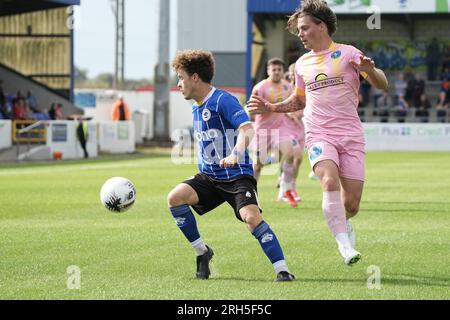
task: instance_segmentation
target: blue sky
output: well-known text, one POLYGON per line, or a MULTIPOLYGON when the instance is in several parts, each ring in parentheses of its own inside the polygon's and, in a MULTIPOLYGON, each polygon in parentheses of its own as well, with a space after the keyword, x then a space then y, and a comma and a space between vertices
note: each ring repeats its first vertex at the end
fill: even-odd
MULTIPOLYGON (((101 73, 114 73, 115 41, 115 24, 114 17, 111 7, 111 0, 81 0, 81 5, 77 14, 79 18, 78 26, 75 30, 75 66, 88 70, 88 76, 92 78, 101 73)), ((153 70, 157 61, 159 16, 159 0, 126 0, 125 13, 125 78, 130 79, 153 78, 153 70)), ((171 10, 172 28, 175 28, 174 10, 171 10)), ((172 36, 171 43, 171 52, 174 52, 174 40, 172 36)), ((174 9, 176 0, 171 0, 173 9, 174 9)))

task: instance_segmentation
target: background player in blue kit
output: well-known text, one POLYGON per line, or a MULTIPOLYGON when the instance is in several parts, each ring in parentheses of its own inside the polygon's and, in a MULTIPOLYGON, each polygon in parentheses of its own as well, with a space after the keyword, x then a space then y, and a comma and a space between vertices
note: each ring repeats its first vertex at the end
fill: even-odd
POLYGON ((211 52, 200 50, 186 50, 177 53, 171 65, 179 77, 178 86, 185 99, 195 101, 192 109, 194 124, 194 135, 198 141, 199 157, 198 165, 200 172, 193 177, 177 185, 168 195, 168 206, 178 226, 193 247, 197 255, 197 279, 208 279, 210 274, 209 263, 213 256, 213 250, 201 239, 191 207, 200 215, 207 213, 226 201, 234 210, 236 217, 247 224, 248 228, 259 242, 264 252, 274 267, 277 281, 291 281, 295 278, 288 270, 281 247, 275 234, 263 219, 257 197, 257 188, 253 173, 252 164, 247 151, 247 147, 252 139, 254 131, 248 116, 235 97, 225 91, 214 88, 211 84, 214 73, 214 60, 211 52))

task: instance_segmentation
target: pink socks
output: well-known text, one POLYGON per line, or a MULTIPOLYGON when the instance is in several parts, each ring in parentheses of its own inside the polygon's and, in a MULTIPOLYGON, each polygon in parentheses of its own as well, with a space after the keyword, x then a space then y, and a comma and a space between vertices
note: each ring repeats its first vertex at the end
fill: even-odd
POLYGON ((343 204, 341 200, 340 191, 323 191, 323 197, 322 208, 330 230, 333 234, 335 236, 340 233, 347 233, 346 218, 345 209, 343 204))

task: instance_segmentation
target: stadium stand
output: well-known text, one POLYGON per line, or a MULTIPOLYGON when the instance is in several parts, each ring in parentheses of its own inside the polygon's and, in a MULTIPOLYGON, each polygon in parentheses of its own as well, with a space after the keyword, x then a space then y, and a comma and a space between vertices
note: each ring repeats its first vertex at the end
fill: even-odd
MULTIPOLYGON (((13 142, 26 141, 26 137, 20 139, 14 134, 18 131, 39 121, 55 119, 55 112, 51 111, 53 106, 60 106, 59 118, 66 118, 84 112, 72 103, 73 89, 73 71, 74 67, 73 56, 73 31, 67 27, 71 12, 67 7, 80 4, 80 0, 27 1, 23 0, 14 1, 0 1, 0 120, 11 120, 13 134, 12 138, 13 142)), ((0 153, 0 160, 7 160, 14 156, 17 151, 9 149, 0 153)), ((28 142, 33 143, 45 141, 45 136, 40 130, 38 139, 32 136, 28 142)), ((37 133, 39 127, 29 131, 37 133)))

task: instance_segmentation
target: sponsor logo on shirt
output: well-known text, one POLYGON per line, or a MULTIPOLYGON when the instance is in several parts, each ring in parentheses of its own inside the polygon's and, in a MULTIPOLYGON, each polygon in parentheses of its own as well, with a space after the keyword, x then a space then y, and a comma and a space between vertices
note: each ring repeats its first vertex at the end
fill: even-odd
POLYGON ((341 51, 337 50, 339 51, 336 51, 331 54, 331 58, 334 59, 336 59, 340 57, 341 55, 341 51))
POLYGON ((198 141, 212 141, 218 138, 222 138, 222 134, 219 130, 215 129, 210 129, 206 131, 195 131, 194 134, 194 138, 198 141))
POLYGON ((322 73, 320 73, 315 77, 315 81, 307 83, 306 86, 309 91, 314 91, 328 87, 333 86, 340 85, 344 84, 344 80, 343 77, 335 77, 329 78, 326 74, 322 73))
POLYGON ((202 117, 203 121, 208 121, 211 117, 211 113, 209 109, 205 108, 202 113, 202 117))
POLYGON ((236 112, 233 114, 233 118, 235 118, 241 115, 246 113, 247 112, 243 109, 241 110, 240 110, 236 112))

